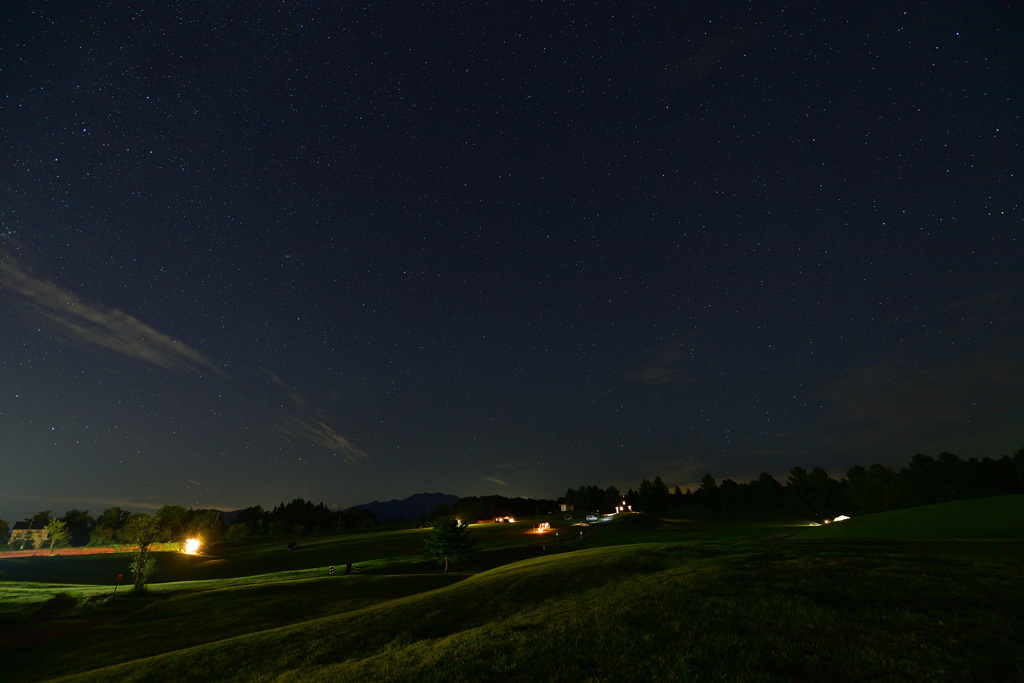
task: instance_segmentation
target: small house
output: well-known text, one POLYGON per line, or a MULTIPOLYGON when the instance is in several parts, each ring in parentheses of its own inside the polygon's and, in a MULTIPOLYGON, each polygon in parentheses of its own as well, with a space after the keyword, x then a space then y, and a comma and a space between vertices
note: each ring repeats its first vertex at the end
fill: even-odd
POLYGON ((11 531, 9 542, 10 546, 16 543, 32 543, 32 532, 41 532, 44 541, 48 539, 49 530, 44 527, 30 528, 30 523, 22 521, 15 523, 11 531))

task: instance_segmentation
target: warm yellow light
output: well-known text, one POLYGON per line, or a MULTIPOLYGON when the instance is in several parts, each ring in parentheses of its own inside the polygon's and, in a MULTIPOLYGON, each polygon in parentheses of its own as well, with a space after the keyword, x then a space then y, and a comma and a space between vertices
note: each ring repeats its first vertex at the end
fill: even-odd
POLYGON ((537 529, 537 533, 543 533, 551 529, 549 522, 543 522, 538 525, 537 529))
POLYGON ((840 515, 831 520, 834 522, 843 521, 849 519, 850 519, 850 517, 845 515, 840 515))
POLYGON ((200 539, 187 539, 185 542, 185 548, 184 552, 187 554, 197 554, 200 546, 200 539))

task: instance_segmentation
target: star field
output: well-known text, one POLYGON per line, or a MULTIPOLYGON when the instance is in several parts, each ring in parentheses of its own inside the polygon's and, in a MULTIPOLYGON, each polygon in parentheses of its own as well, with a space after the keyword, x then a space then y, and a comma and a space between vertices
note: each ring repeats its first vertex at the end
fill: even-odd
POLYGON ((1012 3, 797 3, 765 6, 739 1, 681 8, 677 3, 411 3, 214 5, 181 1, 111 8, 31 3, 0 9, 0 454, 0 516, 14 520, 40 509, 148 508, 168 504, 231 509, 301 497, 339 507, 426 491, 552 498, 580 483, 627 488, 656 475, 685 489, 706 473, 744 481, 799 465, 825 467, 838 477, 853 463, 903 466, 915 452, 996 458, 1024 446, 1022 123, 1023 11, 1012 3))

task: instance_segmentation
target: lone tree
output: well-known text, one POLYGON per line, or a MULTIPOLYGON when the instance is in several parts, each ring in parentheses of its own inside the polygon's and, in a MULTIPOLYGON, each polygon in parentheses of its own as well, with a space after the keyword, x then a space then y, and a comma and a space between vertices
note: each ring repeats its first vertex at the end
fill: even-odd
POLYGON ((39 551, 44 545, 46 541, 45 529, 37 529, 30 531, 31 535, 33 550, 39 551))
POLYGON ((156 561, 151 552, 150 546, 154 541, 159 531, 159 521, 151 515, 143 513, 131 515, 124 528, 127 539, 135 545, 133 552, 133 560, 130 567, 134 577, 133 593, 144 593, 148 579, 155 570, 156 561))
POLYGON ((453 517, 445 517, 435 520, 432 524, 432 530, 424 541, 427 556, 443 565, 446 574, 449 565, 458 563, 466 558, 475 542, 468 538, 469 531, 468 525, 453 517))
POLYGON ((47 523, 46 528, 48 531, 48 538, 50 542, 50 547, 51 555, 55 546, 61 545, 69 539, 71 535, 66 523, 62 519, 52 518, 47 523))

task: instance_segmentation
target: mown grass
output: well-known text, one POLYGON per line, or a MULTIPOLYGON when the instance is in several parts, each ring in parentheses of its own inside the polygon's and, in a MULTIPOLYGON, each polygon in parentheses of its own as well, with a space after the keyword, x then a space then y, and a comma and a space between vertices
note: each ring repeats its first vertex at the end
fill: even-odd
MULTIPOLYGON (((478 574, 445 588, 194 647, 74 676, 75 680, 277 680, 613 680, 715 679, 720 678, 843 680, 887 679, 1014 680, 1024 673, 1021 651, 1023 598, 1018 565, 1007 558, 963 557, 942 545, 865 553, 863 547, 750 543, 648 544, 602 548, 529 560, 478 574)), ((323 591, 323 583, 302 586, 307 591, 323 591)), ((136 620, 129 627, 143 629, 147 622, 136 620)), ((164 639, 181 635, 161 629, 164 639)), ((152 616, 166 617, 162 608, 152 616)))
POLYGON ((1024 539, 1024 495, 1006 496, 974 499, 868 515, 830 524, 802 529, 797 538, 810 540, 819 539, 905 538, 926 539, 985 538, 994 539, 1024 539))
POLYGON ((853 540, 798 542, 778 539, 791 525, 718 524, 719 540, 709 540, 717 524, 668 520, 662 523, 634 518, 606 526, 582 541, 542 555, 514 528, 487 527, 484 552, 502 553, 501 533, 508 535, 508 551, 527 552, 530 558, 491 568, 482 566, 452 575, 404 573, 325 577, 316 568, 254 577, 161 584, 147 598, 110 599, 95 586, 0 584, 0 605, 18 590, 59 596, 46 603, 23 602, 4 620, 23 636, 6 642, 3 672, 13 680, 38 680, 66 676, 68 680, 475 680, 785 680, 1021 680, 1024 676, 1024 590, 1019 579, 1024 553, 1022 540, 853 540))

